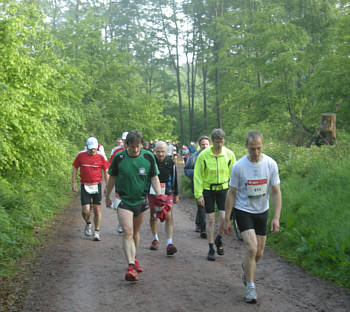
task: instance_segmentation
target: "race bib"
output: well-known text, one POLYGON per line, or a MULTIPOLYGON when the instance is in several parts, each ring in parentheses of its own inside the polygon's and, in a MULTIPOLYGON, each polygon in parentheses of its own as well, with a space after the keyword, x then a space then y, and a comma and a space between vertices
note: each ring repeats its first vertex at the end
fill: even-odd
POLYGON ((90 194, 95 194, 99 193, 98 186, 98 184, 92 185, 84 184, 85 191, 90 194))
MULTIPOLYGON (((165 195, 166 185, 165 183, 160 183, 161 187, 161 195, 165 195)), ((150 195, 156 195, 156 193, 151 184, 150 189, 150 195)))
POLYGON ((121 202, 122 201, 118 198, 115 198, 115 200, 113 206, 114 210, 117 210, 118 207, 121 202))
POLYGON ((267 179, 259 179, 257 180, 248 180, 247 183, 247 188, 248 198, 258 198, 266 195, 267 189, 267 179))

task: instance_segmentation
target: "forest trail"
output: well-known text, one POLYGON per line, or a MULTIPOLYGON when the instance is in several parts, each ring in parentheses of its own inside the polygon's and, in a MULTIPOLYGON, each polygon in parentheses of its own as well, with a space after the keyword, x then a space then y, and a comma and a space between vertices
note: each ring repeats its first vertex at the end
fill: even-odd
MULTIPOLYGON (((254 305, 246 304, 243 299, 245 290, 240 278, 241 272, 240 268, 244 250, 242 244, 232 236, 224 238, 225 256, 217 256, 215 263, 207 261, 206 256, 208 248, 207 241, 199 238, 199 234, 194 231, 195 204, 193 200, 181 194, 179 203, 174 206, 175 233, 174 242, 179 252, 172 257, 166 257, 164 225, 159 225, 160 249, 152 252, 149 248, 152 238, 149 225, 149 211, 146 215, 141 232, 141 240, 138 255, 140 262, 144 269, 137 283, 129 283, 124 280, 125 271, 127 266, 122 250, 122 236, 117 233, 117 220, 115 211, 103 207, 102 241, 96 242, 84 237, 79 197, 75 199, 71 207, 60 217, 51 239, 37 257, 34 271, 30 273, 27 293, 22 311, 63 312, 80 312, 151 311, 156 312, 211 311, 264 311, 268 312, 317 311, 350 311, 350 291, 337 288, 306 273, 277 256, 268 248, 262 260, 258 265, 256 279, 258 298, 258 304, 254 305)), ((179 175, 183 173, 183 165, 178 165, 179 175)))

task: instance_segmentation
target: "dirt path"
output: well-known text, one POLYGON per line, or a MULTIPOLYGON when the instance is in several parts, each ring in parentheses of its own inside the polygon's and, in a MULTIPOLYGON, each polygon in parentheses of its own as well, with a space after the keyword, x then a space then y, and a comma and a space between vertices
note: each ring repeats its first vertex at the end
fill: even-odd
MULTIPOLYGON (((30 279, 28 294, 24 301, 24 311, 60 312, 131 311, 173 312, 192 311, 266 311, 270 312, 295 311, 350 311, 350 295, 348 291, 336 288, 307 274, 274 254, 271 250, 267 250, 261 262, 258 266, 256 280, 259 304, 250 305, 243 302, 244 287, 240 279, 240 265, 243 254, 243 245, 232 236, 224 236, 225 256, 218 256, 215 262, 206 261, 207 247, 207 240, 200 239, 198 233, 193 232, 195 206, 193 200, 182 195, 179 204, 174 206, 175 229, 175 242, 179 252, 173 257, 167 257, 165 251, 165 235, 163 226, 159 226, 161 243, 159 251, 149 250, 152 237, 150 232, 148 211, 141 232, 141 241, 138 255, 145 272, 140 274, 140 280, 136 284, 124 281, 126 263, 122 250, 122 236, 116 232, 116 215, 114 211, 103 207, 102 242, 94 242, 83 237, 83 224, 80 212, 80 203, 78 198, 60 219, 51 240, 36 259, 37 265, 30 279)), ((183 172, 179 165, 179 173, 183 172)))

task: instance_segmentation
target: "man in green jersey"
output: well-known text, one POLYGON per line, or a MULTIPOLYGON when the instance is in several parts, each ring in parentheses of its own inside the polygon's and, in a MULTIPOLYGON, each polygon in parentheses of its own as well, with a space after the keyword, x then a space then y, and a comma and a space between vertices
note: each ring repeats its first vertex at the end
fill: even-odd
POLYGON ((138 273, 143 271, 136 257, 137 250, 140 238, 139 231, 143 221, 145 212, 148 208, 146 197, 151 182, 157 196, 161 195, 161 188, 158 176, 159 172, 155 159, 152 153, 142 149, 142 136, 138 131, 134 130, 128 133, 126 140, 127 149, 122 151, 115 155, 109 169, 110 179, 107 185, 106 202, 106 206, 110 207, 112 203, 110 196, 114 186, 120 197, 120 202, 118 206, 118 213, 119 221, 123 229, 123 247, 126 258, 128 262, 128 268, 125 277, 127 281, 134 281, 138 280, 138 273))
POLYGON ((215 243, 218 255, 224 255, 222 237, 224 229, 225 213, 225 203, 229 180, 232 167, 236 160, 234 153, 224 146, 225 138, 225 133, 221 128, 212 130, 211 137, 213 145, 200 153, 195 164, 194 171, 194 195, 198 204, 205 207, 207 219, 207 233, 209 248, 207 259, 210 261, 215 261, 214 239, 215 217, 215 203, 219 211, 219 220, 218 233, 215 239, 215 243))

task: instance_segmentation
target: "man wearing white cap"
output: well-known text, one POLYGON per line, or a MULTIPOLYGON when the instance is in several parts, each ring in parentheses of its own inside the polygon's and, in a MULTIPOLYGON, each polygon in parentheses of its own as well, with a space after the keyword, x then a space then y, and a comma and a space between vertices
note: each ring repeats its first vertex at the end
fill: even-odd
POLYGON ((78 153, 73 163, 72 182, 72 190, 77 193, 77 188, 76 181, 78 169, 80 169, 81 197, 82 211, 82 215, 86 223, 84 233, 87 237, 92 235, 92 231, 90 219, 90 206, 92 201, 93 205, 95 230, 93 239, 97 241, 101 240, 100 235, 101 211, 102 187, 101 183, 102 179, 101 169, 102 169, 106 186, 108 182, 108 176, 107 169, 109 168, 109 164, 102 155, 97 153, 98 145, 98 140, 94 137, 89 137, 87 141, 87 150, 78 153))

